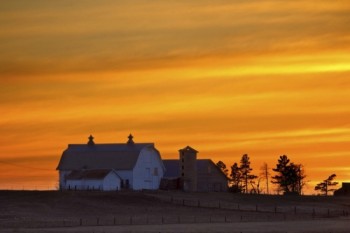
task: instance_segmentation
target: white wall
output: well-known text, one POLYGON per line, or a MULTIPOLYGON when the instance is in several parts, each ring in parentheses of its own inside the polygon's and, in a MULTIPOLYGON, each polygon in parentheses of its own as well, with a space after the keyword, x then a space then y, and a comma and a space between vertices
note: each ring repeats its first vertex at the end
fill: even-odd
POLYGON ((133 174, 132 170, 118 170, 117 172, 120 177, 124 182, 124 189, 125 187, 126 180, 129 180, 129 188, 132 189, 133 189, 133 174))
POLYGON ((60 189, 65 189, 66 185, 66 176, 72 171, 63 171, 59 170, 59 185, 60 189))
POLYGON ((159 187, 160 181, 164 174, 164 167, 162 161, 158 152, 154 148, 150 147, 146 147, 141 150, 139 157, 133 170, 133 190, 150 189, 158 189, 159 187))
POLYGON ((110 172, 103 180, 103 190, 105 191, 120 190, 120 186, 121 180, 119 176, 113 172, 110 172))
POLYGON ((103 180, 67 180, 66 183, 66 189, 75 190, 102 190, 103 188, 103 180))
POLYGON ((120 190, 120 184, 121 180, 120 178, 115 172, 111 171, 104 179, 94 179, 84 180, 86 179, 78 180, 67 180, 64 189, 69 190, 67 189, 74 190, 98 190, 109 191, 120 190))

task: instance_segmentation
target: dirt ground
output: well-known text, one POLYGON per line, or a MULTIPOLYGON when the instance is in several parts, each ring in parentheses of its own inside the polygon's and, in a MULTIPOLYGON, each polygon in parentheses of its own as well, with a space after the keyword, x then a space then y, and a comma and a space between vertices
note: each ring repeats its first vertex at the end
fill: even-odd
POLYGON ((288 196, 238 195, 227 193, 207 193, 159 192, 69 192, 47 191, 0 191, 0 232, 36 232, 40 233, 53 232, 65 232, 69 233, 78 232, 165 232, 314 232, 350 232, 350 197, 288 196))
POLYGON ((118 232, 133 233, 157 233, 161 232, 165 233, 182 232, 186 233, 211 232, 221 232, 244 233, 297 233, 301 232, 306 233, 350 233, 350 219, 344 219, 342 220, 328 220, 302 221, 278 222, 257 222, 235 223, 228 223, 224 224, 212 223, 190 224, 180 224, 158 225, 147 225, 125 226, 92 226, 55 228, 48 228, 42 229, 38 228, 30 229, 17 228, 7 229, 1 229, 1 232, 6 233, 14 232, 29 233, 89 233, 87 232, 96 233, 114 233, 118 232))

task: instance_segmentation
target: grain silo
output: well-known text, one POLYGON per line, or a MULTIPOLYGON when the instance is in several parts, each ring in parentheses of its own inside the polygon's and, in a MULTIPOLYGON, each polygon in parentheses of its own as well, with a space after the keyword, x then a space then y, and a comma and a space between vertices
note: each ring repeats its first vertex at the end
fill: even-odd
POLYGON ((197 165, 196 167, 197 155, 198 151, 188 146, 184 148, 179 150, 180 170, 181 177, 183 184, 183 190, 193 192, 197 191, 197 165))

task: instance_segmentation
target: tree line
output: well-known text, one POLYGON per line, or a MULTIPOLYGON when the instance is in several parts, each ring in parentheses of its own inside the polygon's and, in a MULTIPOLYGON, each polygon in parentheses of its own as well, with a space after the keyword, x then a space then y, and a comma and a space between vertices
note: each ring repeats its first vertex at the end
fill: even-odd
MULTIPOLYGON (((280 156, 275 167, 270 169, 266 162, 262 165, 259 175, 253 174, 250 158, 247 154, 243 154, 239 163, 235 162, 231 167, 230 174, 225 162, 220 161, 216 164, 221 171, 228 177, 229 183, 229 191, 236 193, 246 193, 261 194, 263 190, 260 183, 265 182, 265 193, 270 194, 269 185, 270 183, 275 184, 277 193, 301 195, 303 194, 303 190, 307 182, 306 180, 305 167, 301 164, 291 162, 287 155, 280 156), (270 171, 274 172, 272 177, 270 171)), ((339 183, 334 181, 336 174, 332 174, 326 179, 316 185, 314 189, 323 195, 327 195, 331 192, 335 191, 334 187, 339 183)))

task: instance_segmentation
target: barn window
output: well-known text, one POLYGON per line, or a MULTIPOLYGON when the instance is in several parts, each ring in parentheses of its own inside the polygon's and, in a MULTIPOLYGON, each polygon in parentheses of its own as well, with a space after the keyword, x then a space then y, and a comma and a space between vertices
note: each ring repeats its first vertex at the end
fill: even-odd
POLYGON ((151 176, 150 172, 150 168, 146 168, 146 179, 150 179, 151 176))
POLYGON ((129 181, 130 180, 126 179, 125 184, 126 188, 129 188, 129 181))
POLYGON ((125 180, 121 179, 121 185, 120 183, 121 188, 124 188, 124 181, 125 180))
POLYGON ((184 172, 182 172, 182 177, 184 177, 184 172))

